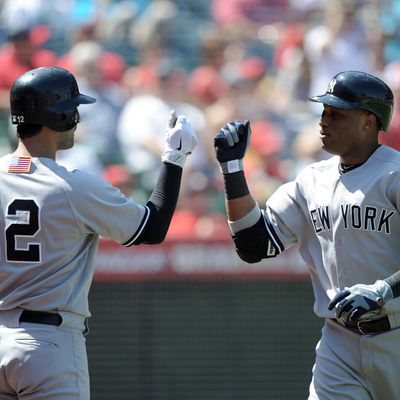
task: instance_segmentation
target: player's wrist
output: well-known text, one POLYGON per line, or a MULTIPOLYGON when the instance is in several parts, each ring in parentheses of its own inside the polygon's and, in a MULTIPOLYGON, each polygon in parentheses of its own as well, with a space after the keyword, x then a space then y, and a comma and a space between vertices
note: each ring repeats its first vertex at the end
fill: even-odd
POLYGON ((220 162, 220 168, 223 174, 228 174, 235 173, 241 171, 243 171, 243 159, 234 159, 224 162, 220 162))
POLYGON ((382 298, 385 303, 390 300, 394 298, 394 294, 392 290, 391 285, 385 280, 377 280, 374 284, 375 287, 377 291, 382 298))
POLYGON ((384 280, 386 282, 390 285, 393 295, 394 298, 400 297, 400 271, 397 272, 384 280))
POLYGON ((389 283, 384 280, 377 280, 373 285, 375 289, 376 290, 383 301, 385 303, 390 300, 393 299, 393 292, 391 287, 389 283))
POLYGON ((187 155, 183 154, 183 153, 176 150, 170 149, 166 149, 162 155, 161 159, 163 160, 161 161, 168 163, 173 164, 182 168, 183 168, 187 158, 187 155))
POLYGON ((236 172, 223 174, 225 192, 225 196, 227 200, 233 200, 238 198, 243 197, 249 194, 249 191, 246 179, 243 171, 242 170, 236 172))

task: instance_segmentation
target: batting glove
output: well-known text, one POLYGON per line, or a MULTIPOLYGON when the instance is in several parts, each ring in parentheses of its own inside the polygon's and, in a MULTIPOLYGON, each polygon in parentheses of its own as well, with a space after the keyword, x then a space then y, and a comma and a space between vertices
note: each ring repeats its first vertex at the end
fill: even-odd
POLYGON ((340 324, 347 326, 352 326, 356 325, 358 321, 377 315, 386 302, 393 298, 393 293, 389 284, 385 281, 381 280, 377 280, 374 284, 368 285, 362 284, 358 284, 339 292, 329 304, 329 310, 335 309, 336 318, 340 324))
POLYGON ((197 136, 189 121, 182 115, 177 116, 175 110, 172 110, 170 116, 168 123, 168 127, 166 128, 165 135, 166 148, 162 156, 162 161, 176 165, 183 168, 188 155, 191 154, 197 144, 197 136))
POLYGON ((243 161, 242 161, 250 141, 250 137, 251 133, 250 124, 248 120, 243 121, 239 120, 234 121, 229 123, 221 129, 214 139, 214 144, 216 157, 221 167, 222 173, 234 173, 243 170, 243 161))

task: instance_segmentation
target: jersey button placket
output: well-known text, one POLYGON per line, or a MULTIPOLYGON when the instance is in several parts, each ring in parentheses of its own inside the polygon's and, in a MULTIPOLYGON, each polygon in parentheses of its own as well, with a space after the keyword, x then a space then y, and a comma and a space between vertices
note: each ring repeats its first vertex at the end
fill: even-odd
POLYGON ((343 237, 343 233, 344 227, 340 212, 340 204, 342 204, 342 196, 344 189, 344 187, 339 176, 332 193, 332 199, 331 203, 334 231, 334 246, 336 258, 336 267, 337 271, 338 287, 343 288, 346 286, 350 279, 351 271, 346 265, 348 250, 347 246, 343 237))

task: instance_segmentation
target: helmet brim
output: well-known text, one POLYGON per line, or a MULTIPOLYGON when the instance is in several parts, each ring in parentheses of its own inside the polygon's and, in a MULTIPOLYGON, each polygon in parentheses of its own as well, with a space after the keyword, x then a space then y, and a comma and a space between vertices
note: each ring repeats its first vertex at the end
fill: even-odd
POLYGON ((84 104, 91 104, 96 102, 96 99, 90 96, 89 96, 82 94, 78 94, 78 95, 68 99, 59 100, 53 105, 46 107, 47 110, 54 112, 60 113, 69 112, 75 110, 79 105, 84 104))
MULTIPOLYGON (((316 96, 311 97, 307 100, 314 102, 316 102, 324 104, 340 109, 348 110, 353 109, 367 110, 375 115, 383 131, 387 131, 388 127, 388 123, 384 124, 376 113, 374 109, 370 108, 371 107, 362 106, 358 103, 347 102, 335 96, 330 93, 325 93, 327 94, 316 96)), ((390 122, 390 117, 389 120, 390 122)))
POLYGON ((96 99, 90 96, 82 94, 79 94, 77 97, 79 101, 79 104, 91 104, 96 102, 96 99))
POLYGON ((327 93, 322 95, 310 97, 308 100, 312 102, 316 102, 324 104, 341 109, 355 109, 360 108, 360 105, 345 101, 335 96, 330 93, 327 93))

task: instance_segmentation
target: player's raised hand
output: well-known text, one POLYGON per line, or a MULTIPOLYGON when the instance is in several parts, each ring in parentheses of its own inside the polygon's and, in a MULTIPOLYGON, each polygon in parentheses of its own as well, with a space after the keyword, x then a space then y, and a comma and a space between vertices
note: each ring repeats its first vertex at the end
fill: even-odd
POLYGON ((394 297, 390 286, 386 281, 378 280, 373 285, 358 284, 339 292, 330 303, 328 307, 331 310, 335 309, 335 314, 338 321, 343 325, 348 326, 352 326, 356 325, 358 321, 372 317, 378 314, 381 309, 387 301, 394 297))
POLYGON ((221 166, 222 171, 225 173, 230 173, 242 170, 242 160, 250 141, 251 130, 249 120, 242 121, 240 120, 236 120, 229 123, 222 128, 214 138, 214 144, 216 157, 221 166))
POLYGON ((190 121, 183 115, 177 116, 175 110, 171 110, 170 116, 167 127, 165 131, 165 139, 166 145, 165 150, 162 156, 162 161, 169 163, 174 164, 183 168, 183 167, 188 155, 191 154, 197 144, 198 139, 196 133, 191 125, 190 121))

